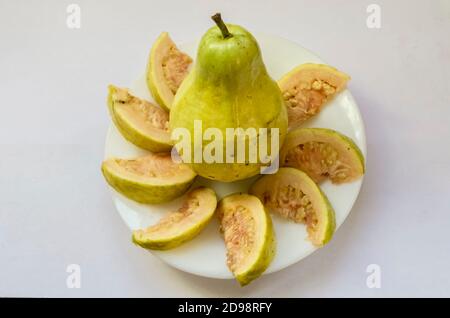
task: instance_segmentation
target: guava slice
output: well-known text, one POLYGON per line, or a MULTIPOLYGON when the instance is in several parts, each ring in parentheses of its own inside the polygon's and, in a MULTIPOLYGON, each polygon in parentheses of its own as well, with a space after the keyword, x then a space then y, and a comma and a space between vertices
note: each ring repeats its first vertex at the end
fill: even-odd
POLYGON ((109 85, 108 90, 108 106, 113 122, 124 138, 139 147, 154 152, 169 152, 172 147, 170 136, 168 123, 169 119, 169 114, 161 108, 154 105, 149 102, 132 95, 127 88, 120 88, 113 85, 109 85))
POLYGON ((347 83, 351 79, 348 75, 328 65, 307 63, 298 66, 283 76, 278 82, 284 98, 288 114, 288 122, 290 128, 296 127, 311 117, 319 113, 325 103, 331 99, 345 88, 347 83))
POLYGON ((361 177, 365 173, 364 158, 362 152, 354 142, 348 137, 334 130, 321 128, 298 128, 289 132, 280 152, 280 165, 283 166, 295 167, 305 172, 317 183, 329 178, 335 184, 351 182, 361 177))
POLYGON ((217 211, 220 222, 220 230, 223 235, 227 252, 227 265, 239 283, 243 286, 248 284, 262 274, 270 264, 275 254, 276 247, 275 236, 271 218, 261 202, 257 197, 246 194, 232 194, 222 199, 219 203, 217 211))
POLYGON ((192 239, 200 233, 209 222, 214 214, 217 204, 216 194, 212 189, 204 187, 199 187, 189 192, 181 207, 176 211, 170 213, 164 217, 156 224, 147 228, 133 231, 132 240, 134 243, 144 248, 155 250, 165 250, 174 248, 192 239))
POLYGON ((163 32, 154 43, 150 53, 149 61, 147 67, 147 74, 146 78, 148 87, 152 94, 158 104, 167 110, 170 110, 175 94, 182 82, 189 72, 189 67, 193 61, 191 57, 180 51, 172 40, 167 32, 163 32))
POLYGON ((167 202, 181 195, 186 192, 192 183, 196 175, 188 165, 173 162, 170 153, 163 153, 153 154, 154 153, 134 159, 127 159, 111 158, 103 162, 102 167, 102 171, 105 178, 109 185, 117 191, 130 199, 142 203, 158 203, 167 202))
POLYGON ((257 180, 251 187, 249 192, 258 197, 269 210, 277 213, 283 217, 290 219, 297 223, 302 223, 306 224, 309 240, 316 246, 323 246, 331 239, 335 229, 335 215, 334 210, 326 196, 312 179, 305 173, 295 168, 280 168, 276 174, 266 175, 257 180))

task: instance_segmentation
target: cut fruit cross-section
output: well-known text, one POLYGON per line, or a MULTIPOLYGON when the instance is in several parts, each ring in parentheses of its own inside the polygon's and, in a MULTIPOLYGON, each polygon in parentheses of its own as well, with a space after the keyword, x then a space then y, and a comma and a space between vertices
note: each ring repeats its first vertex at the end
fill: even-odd
POLYGON ((288 114, 289 127, 293 128, 299 125, 311 117, 319 113, 323 105, 344 89, 350 78, 349 76, 328 65, 307 63, 300 65, 289 72, 277 82, 283 94, 288 114))
POLYGON ((171 150, 172 146, 168 126, 169 114, 164 110, 144 100, 130 94, 129 89, 119 88, 110 84, 108 98, 108 106, 113 122, 123 137, 138 147, 154 152, 167 152, 171 150))
POLYGON ((192 60, 188 55, 180 51, 172 40, 167 32, 163 32, 154 43, 151 51, 147 68, 147 83, 148 87, 156 101, 159 105, 167 110, 170 110, 175 94, 185 77, 187 76, 192 60))
POLYGON ((336 131, 330 129, 318 128, 298 128, 288 133, 288 135, 280 153, 280 164, 283 166, 295 167, 305 172, 316 182, 320 182, 328 178, 335 184, 339 184, 353 181, 361 177, 365 173, 364 160, 362 152, 352 140, 336 131))
POLYGON ((117 191, 132 200, 142 203, 158 203, 167 202, 185 193, 192 183, 196 175, 190 167, 184 164, 180 164, 173 162, 170 154, 161 153, 159 154, 149 154, 145 156, 134 159, 127 159, 111 158, 103 162, 102 167, 102 171, 107 182, 117 191))
POLYGON ((334 211, 326 196, 312 179, 300 170, 293 168, 280 168, 276 174, 264 176, 258 180, 251 186, 250 193, 258 197, 266 207, 284 217, 292 220, 298 223, 305 223, 307 227, 308 236, 311 242, 317 246, 321 246, 327 243, 331 238, 334 232, 335 226, 335 216, 334 211))
POLYGON ((144 248, 156 250, 165 250, 174 248, 192 239, 200 233, 209 222, 214 214, 217 204, 216 193, 210 188, 201 187, 189 192, 181 207, 176 211, 170 213, 164 217, 155 225, 151 226, 146 229, 133 231, 132 239, 134 243, 144 248))
POLYGON ((260 200, 254 196, 246 194, 234 194, 226 197, 221 200, 218 207, 218 214, 220 222, 220 228, 223 235, 227 251, 227 265, 237 280, 242 286, 247 284, 261 275, 269 265, 275 254, 276 245, 274 232, 271 219, 260 200))

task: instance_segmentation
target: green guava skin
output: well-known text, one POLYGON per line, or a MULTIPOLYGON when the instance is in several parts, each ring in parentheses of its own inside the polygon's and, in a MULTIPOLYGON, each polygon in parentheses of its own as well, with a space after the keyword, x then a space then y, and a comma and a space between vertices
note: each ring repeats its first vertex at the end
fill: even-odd
MULTIPOLYGON (((177 128, 186 128, 191 134, 191 149, 194 149, 194 120, 201 120, 203 132, 208 128, 218 128, 224 137, 226 128, 235 128, 239 127, 245 129, 252 127, 258 131, 259 128, 279 128, 280 139, 279 146, 281 147, 287 131, 287 115, 280 89, 277 84, 268 74, 262 59, 260 49, 254 37, 242 27, 236 25, 226 24, 232 36, 225 39, 218 27, 213 27, 206 32, 199 45, 196 62, 192 70, 181 85, 175 97, 171 110, 169 123, 171 131, 177 128)), ((199 175, 210 179, 227 182, 248 178, 260 172, 261 163, 202 163, 191 163, 192 167, 199 175)), ((226 143, 223 139, 223 154, 225 154, 226 143)), ((203 149, 211 141, 205 140, 203 144, 203 149)))
POLYGON ((191 178, 176 184, 165 184, 159 185, 149 184, 129 179, 122 178, 116 174, 103 162, 101 170, 104 176, 109 185, 124 196, 139 203, 148 204, 155 204, 167 202, 179 197, 187 191, 192 184, 195 178, 195 173, 191 178))
POLYGON ((327 226, 325 234, 322 241, 318 246, 322 246, 328 243, 332 238, 336 229, 336 224, 335 213, 333 208, 327 197, 323 194, 322 189, 321 191, 323 195, 326 199, 327 209, 327 217, 330 221, 329 225, 327 226))
POLYGON ((113 95, 117 89, 113 86, 111 84, 108 88, 107 106, 112 120, 116 127, 124 138, 138 147, 153 152, 157 153, 162 152, 170 152, 173 145, 169 143, 159 140, 156 136, 146 135, 143 134, 129 123, 126 119, 118 115, 115 109, 115 101, 113 95))
POLYGON ((157 54, 161 44, 165 39, 169 35, 165 32, 161 34, 153 45, 150 54, 146 72, 146 80, 147 86, 156 102, 165 110, 170 111, 171 105, 171 100, 164 96, 157 84, 157 82, 164 79, 157 78, 155 68, 154 62, 151 58, 157 54))

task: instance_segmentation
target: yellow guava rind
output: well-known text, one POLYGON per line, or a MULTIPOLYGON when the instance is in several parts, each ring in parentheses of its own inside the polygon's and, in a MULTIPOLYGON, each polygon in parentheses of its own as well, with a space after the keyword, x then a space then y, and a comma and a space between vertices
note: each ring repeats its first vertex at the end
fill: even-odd
POLYGON ((252 211, 254 219, 257 219, 260 226, 256 230, 260 237, 258 246, 256 246, 257 251, 253 257, 253 259, 247 260, 249 266, 232 273, 241 286, 247 285, 262 275, 262 274, 268 267, 272 261, 276 253, 276 240, 272 220, 268 212, 261 202, 257 197, 248 194, 236 193, 224 197, 219 203, 217 210, 220 219, 229 208, 238 205, 243 205, 251 211, 252 211))
MULTIPOLYGON (((124 138, 138 147, 147 150, 158 153, 159 152, 167 152, 171 151, 172 145, 170 138, 170 133, 167 131, 159 131, 155 128, 151 128, 146 131, 140 130, 133 122, 133 118, 129 118, 117 108, 122 107, 126 107, 130 105, 117 103, 116 93, 121 90, 126 90, 109 84, 107 103, 110 115, 115 126, 124 138)), ((142 103, 146 103, 148 107, 158 107, 146 101, 141 100, 142 103)))
MULTIPOLYGON (((264 203, 264 193, 267 191, 273 193, 275 188, 293 184, 297 187, 300 187, 303 192, 307 194, 312 203, 319 223, 319 230, 314 233, 314 237, 307 235, 311 243, 319 248, 329 242, 332 238, 336 227, 335 214, 334 210, 326 195, 324 193, 320 188, 307 174, 296 168, 285 167, 279 169, 277 173, 263 176, 255 182, 250 188, 249 193, 256 196, 264 203)), ((276 212, 272 207, 271 211, 276 212)))
MULTIPOLYGON (((289 132, 283 145, 280 152, 280 165, 285 166, 285 161, 289 151, 300 144, 308 142, 318 142, 327 143, 333 147, 338 153, 339 158, 348 164, 352 168, 351 170, 352 176, 348 178, 345 182, 351 182, 360 178, 365 172, 365 161, 363 153, 352 139, 334 130, 325 128, 297 128, 289 132)), ((335 183, 339 183, 332 180, 335 183)))
POLYGON ((176 233, 170 233, 170 229, 166 229, 166 236, 160 233, 155 235, 149 231, 152 227, 142 230, 137 230, 133 231, 132 238, 133 243, 144 248, 152 250, 167 250, 175 248, 193 239, 205 228, 212 218, 217 206, 217 198, 215 193, 212 189, 204 187, 200 187, 191 191, 187 194, 188 198, 195 195, 199 200, 199 204, 194 212, 198 218, 200 214, 200 218, 186 227, 186 223, 179 222, 178 223, 172 223, 171 225, 180 227, 176 233))
POLYGON ((109 158, 102 163, 101 170, 108 184, 118 192, 130 199, 139 203, 148 204, 155 204, 168 202, 180 196, 186 192, 194 181, 196 174, 184 164, 183 172, 178 175, 178 180, 173 180, 169 178, 158 178, 154 179, 150 178, 146 179, 138 175, 129 175, 120 170, 116 162, 117 158, 109 158))

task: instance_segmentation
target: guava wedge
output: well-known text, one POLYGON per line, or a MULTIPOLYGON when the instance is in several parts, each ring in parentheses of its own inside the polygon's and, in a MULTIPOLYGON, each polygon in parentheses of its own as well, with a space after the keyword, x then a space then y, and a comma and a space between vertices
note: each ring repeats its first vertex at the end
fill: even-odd
POLYGON ((169 152, 172 147, 168 124, 169 118, 169 114, 161 108, 154 105, 149 102, 132 95, 128 89, 117 87, 113 85, 109 85, 108 90, 108 106, 111 117, 115 125, 124 138, 139 147, 154 152, 169 152))
POLYGON ((261 202, 257 197, 246 194, 232 194, 222 199, 219 203, 217 211, 220 222, 220 230, 223 235, 227 252, 227 265, 239 283, 243 286, 248 284, 252 281, 260 276, 267 268, 271 262, 275 254, 276 247, 275 236, 271 218, 261 202))
POLYGON ((189 71, 189 67, 193 60, 186 54, 180 51, 172 40, 167 32, 163 32, 154 43, 150 53, 149 61, 147 67, 147 73, 146 78, 148 87, 157 103, 164 108, 169 111, 170 109, 176 92, 189 71))
POLYGON ((278 82, 287 108, 289 128, 294 128, 313 116, 320 112, 324 104, 345 88, 347 83, 351 79, 348 75, 328 65, 307 63, 298 66, 283 76, 278 82))
POLYGON ((192 239, 198 235, 210 221, 214 214, 217 204, 216 194, 212 189, 204 187, 199 187, 189 192, 181 207, 176 211, 170 213, 164 217, 156 224, 147 228, 133 231, 132 240, 135 244, 147 249, 158 250, 166 250, 174 248, 192 239))
POLYGON ((335 184, 351 182, 361 177, 365 171, 364 158, 362 152, 354 142, 348 137, 334 130, 321 128, 298 128, 289 132, 285 142, 280 152, 280 165, 283 166, 295 167, 307 173, 314 181, 319 183, 329 178, 335 184))
POLYGON ((140 203, 158 203, 167 202, 185 193, 192 183, 196 175, 190 167, 184 164, 178 164, 173 162, 170 153, 163 153, 153 154, 154 153, 134 159, 127 159, 111 158, 104 161, 102 165, 102 171, 105 178, 109 185, 117 191, 130 199, 140 203))
POLYGON ((280 168, 276 174, 266 175, 257 180, 251 187, 249 193, 258 197, 269 210, 277 213, 283 217, 290 219, 297 223, 302 223, 306 224, 309 240, 316 246, 323 246, 331 239, 335 229, 335 215, 334 210, 326 196, 312 179, 305 173, 295 168, 280 168))

